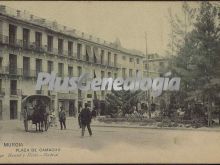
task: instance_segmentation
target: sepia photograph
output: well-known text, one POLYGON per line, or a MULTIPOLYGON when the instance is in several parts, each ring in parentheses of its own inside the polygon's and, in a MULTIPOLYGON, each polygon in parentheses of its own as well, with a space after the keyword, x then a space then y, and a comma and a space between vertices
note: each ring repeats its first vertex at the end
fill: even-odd
POLYGON ((220 2, 216 1, 0 1, 0 164, 49 163, 154 163, 158 164, 165 163, 220 163, 219 151, 220 141, 220 2))

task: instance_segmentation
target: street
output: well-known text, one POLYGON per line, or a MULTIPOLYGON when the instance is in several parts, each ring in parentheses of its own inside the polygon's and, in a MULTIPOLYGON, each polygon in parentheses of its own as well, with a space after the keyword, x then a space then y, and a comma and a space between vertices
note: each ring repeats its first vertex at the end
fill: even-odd
POLYGON ((33 129, 29 132, 25 132, 24 130, 22 121, 17 120, 5 121, 0 121, 0 153, 9 152, 16 150, 13 148, 2 147, 4 143, 22 143, 24 148, 32 147, 45 148, 60 148, 61 150, 59 156, 41 157, 27 157, 25 160, 19 157, 9 160, 6 156, 0 157, 0 163, 5 161, 12 162, 16 161, 17 162, 52 162, 56 163, 63 162, 67 163, 70 162, 114 162, 112 163, 121 162, 137 162, 160 163, 165 162, 188 163, 192 162, 196 163, 203 162, 220 162, 219 154, 220 138, 220 132, 209 131, 179 130, 149 129, 120 128, 102 127, 92 127, 93 133, 93 137, 89 137, 87 129, 84 139, 80 137, 80 130, 77 124, 77 119, 73 118, 67 120, 67 129, 62 131, 57 127, 52 127, 46 132, 35 132, 35 125, 29 127, 33 129))

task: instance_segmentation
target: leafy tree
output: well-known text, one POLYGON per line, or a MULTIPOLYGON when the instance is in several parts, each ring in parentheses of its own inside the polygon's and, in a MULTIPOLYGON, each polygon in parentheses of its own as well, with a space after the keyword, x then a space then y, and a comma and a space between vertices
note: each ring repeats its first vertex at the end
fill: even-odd
POLYGON ((219 87, 220 77, 219 71, 220 69, 219 65, 220 55, 220 43, 219 12, 219 7, 215 6, 211 2, 207 2, 203 1, 205 2, 201 2, 196 14, 195 18, 195 22, 193 23, 193 27, 191 31, 186 33, 185 36, 184 42, 181 42, 176 53, 176 55, 172 60, 172 72, 176 75, 180 76, 182 85, 181 90, 187 92, 188 97, 195 96, 202 96, 203 100, 207 100, 210 105, 218 96, 220 85, 219 87))
POLYGON ((137 103, 143 98, 144 92, 142 91, 124 91, 126 90, 119 91, 115 91, 113 90, 112 92, 106 95, 106 101, 108 105, 109 109, 109 113, 112 114, 122 113, 122 115, 125 115, 126 113, 130 113, 132 112, 132 108, 133 106, 137 106, 137 103))

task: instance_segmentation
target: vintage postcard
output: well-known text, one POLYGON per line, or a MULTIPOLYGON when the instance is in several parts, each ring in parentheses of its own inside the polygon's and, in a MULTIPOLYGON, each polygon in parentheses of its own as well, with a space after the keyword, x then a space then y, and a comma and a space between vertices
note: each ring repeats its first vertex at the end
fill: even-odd
POLYGON ((0 1, 0 163, 167 163, 220 163, 219 150, 220 140, 220 3, 216 1, 169 1, 165 2, 141 1, 44 1, 0 1))

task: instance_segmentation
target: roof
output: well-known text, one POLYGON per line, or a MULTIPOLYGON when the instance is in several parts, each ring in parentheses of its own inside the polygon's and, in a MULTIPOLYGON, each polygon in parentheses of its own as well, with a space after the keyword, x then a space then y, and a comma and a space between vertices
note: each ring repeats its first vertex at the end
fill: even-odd
POLYGON ((50 30, 58 32, 62 34, 70 36, 76 38, 99 44, 110 47, 110 48, 118 50, 128 54, 142 57, 144 56, 143 53, 137 50, 132 50, 124 48, 121 46, 120 42, 115 43, 111 42, 109 42, 93 35, 82 32, 73 28, 68 27, 57 23, 57 21, 53 21, 47 20, 44 18, 39 17, 32 14, 27 11, 22 11, 18 10, 2 5, 0 5, 0 14, 5 15, 18 20, 36 25, 46 28, 50 29, 50 30), (120 46, 118 46, 119 43, 120 46))

